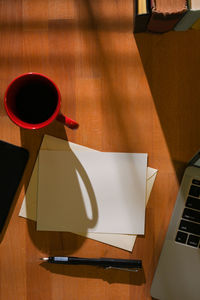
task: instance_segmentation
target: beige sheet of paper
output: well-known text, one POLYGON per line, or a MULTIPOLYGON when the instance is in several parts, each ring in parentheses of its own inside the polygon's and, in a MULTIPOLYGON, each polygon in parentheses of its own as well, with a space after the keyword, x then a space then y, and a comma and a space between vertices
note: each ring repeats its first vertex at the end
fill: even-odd
MULTIPOLYGON (((38 176, 38 158, 35 164, 31 178, 20 211, 19 216, 35 221, 37 220, 37 198, 38 176)), ((137 235, 114 234, 94 233, 87 232, 86 234, 74 232, 77 234, 82 235, 100 242, 108 244, 128 251, 132 251, 137 235)), ((58 150, 63 151, 63 150, 67 151, 72 150, 97 151, 92 149, 57 138, 49 135, 45 135, 42 142, 40 150, 58 150)), ((147 169, 147 176, 146 199, 146 205, 147 203, 157 174, 157 170, 149 167, 147 169)))
POLYGON ((145 214, 146 181, 147 163, 147 153, 119 153, 90 151, 55 151, 41 150, 39 156, 38 196, 37 215, 37 230, 85 232, 110 233, 131 234, 144 234, 145 214))

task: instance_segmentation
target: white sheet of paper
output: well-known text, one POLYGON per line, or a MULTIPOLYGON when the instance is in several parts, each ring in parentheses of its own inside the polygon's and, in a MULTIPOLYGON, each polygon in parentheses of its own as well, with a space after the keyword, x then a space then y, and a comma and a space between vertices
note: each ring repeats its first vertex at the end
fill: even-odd
POLYGON ((37 211, 37 230, 64 231, 91 232, 108 233, 137 234, 144 234, 145 212, 146 181, 147 161, 147 154, 143 153, 122 153, 75 151, 49 151, 41 150, 39 156, 38 202, 37 211))
MULTIPOLYGON (((19 216, 35 221, 36 221, 37 201, 38 172, 38 160, 37 158, 30 180, 19 214, 19 216)), ((86 233, 80 233, 74 232, 74 233, 105 243, 128 251, 132 251, 135 241, 137 236, 135 235, 113 234, 93 233, 88 232, 86 233)), ((40 150, 62 150, 66 151, 73 150, 96 151, 90 148, 81 145, 75 144, 71 142, 51 136, 45 135, 42 142, 40 150)), ((147 204, 157 173, 157 170, 153 168, 147 167, 147 181, 146 204, 147 204)))

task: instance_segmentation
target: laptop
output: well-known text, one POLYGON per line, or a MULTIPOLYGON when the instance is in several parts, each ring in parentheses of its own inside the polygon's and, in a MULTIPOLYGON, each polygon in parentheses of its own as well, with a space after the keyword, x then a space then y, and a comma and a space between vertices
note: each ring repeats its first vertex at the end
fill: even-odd
POLYGON ((163 246, 151 287, 151 296, 156 299, 165 300, 200 300, 200 150, 188 164, 185 170, 178 195, 163 246))

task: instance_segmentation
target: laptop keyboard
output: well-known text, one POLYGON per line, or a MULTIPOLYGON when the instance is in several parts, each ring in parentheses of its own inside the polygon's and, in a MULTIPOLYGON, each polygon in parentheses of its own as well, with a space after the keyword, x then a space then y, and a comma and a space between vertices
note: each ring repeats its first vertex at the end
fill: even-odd
POLYGON ((187 198, 185 206, 179 226, 175 241, 179 243, 185 244, 194 247, 200 247, 200 180, 194 179, 193 179, 190 187, 189 194, 187 198))

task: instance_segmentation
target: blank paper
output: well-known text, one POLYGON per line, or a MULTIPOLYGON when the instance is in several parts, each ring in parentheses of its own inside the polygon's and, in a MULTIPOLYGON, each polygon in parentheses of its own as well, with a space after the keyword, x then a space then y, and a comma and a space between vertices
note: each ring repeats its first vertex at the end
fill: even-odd
POLYGON ((144 234, 145 202, 147 161, 147 154, 119 153, 109 153, 78 151, 45 151, 40 151, 39 160, 38 202, 37 217, 37 230, 90 232, 107 233, 136 234, 144 234))

